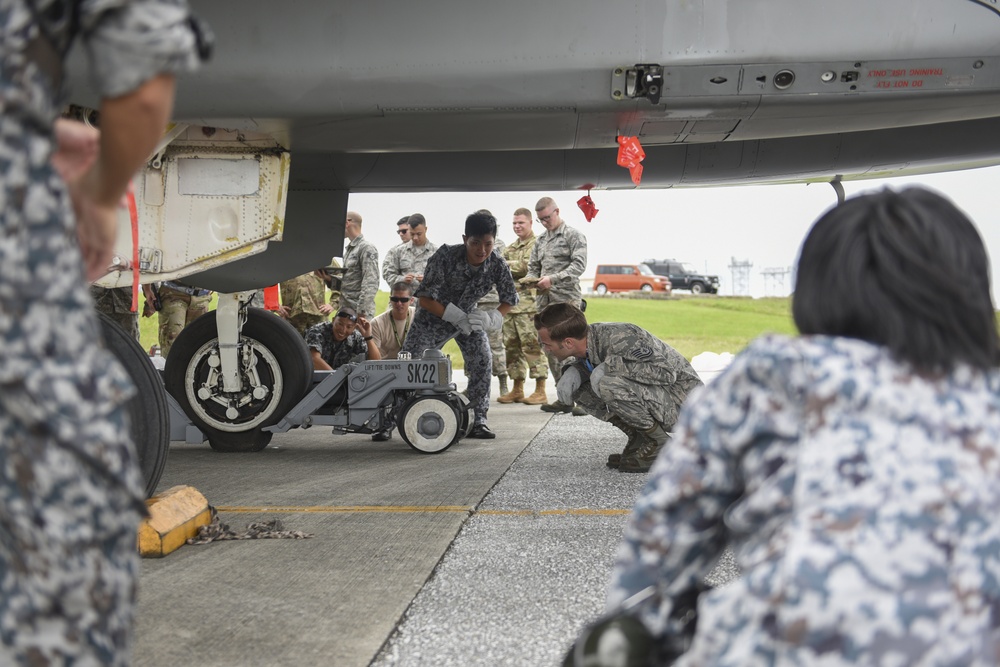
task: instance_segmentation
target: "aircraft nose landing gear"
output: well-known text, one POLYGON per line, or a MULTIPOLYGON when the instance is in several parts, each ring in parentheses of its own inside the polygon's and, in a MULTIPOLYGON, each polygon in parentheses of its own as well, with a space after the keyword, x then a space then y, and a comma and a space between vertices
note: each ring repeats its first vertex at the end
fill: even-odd
POLYGON ((164 373, 166 386, 193 423, 205 433, 213 450, 229 452, 261 451, 269 442, 273 433, 261 429, 275 423, 306 394, 311 384, 312 366, 306 346, 296 330, 283 320, 266 311, 248 307, 238 346, 239 389, 227 392, 222 380, 216 312, 207 313, 183 330, 170 350, 164 373))

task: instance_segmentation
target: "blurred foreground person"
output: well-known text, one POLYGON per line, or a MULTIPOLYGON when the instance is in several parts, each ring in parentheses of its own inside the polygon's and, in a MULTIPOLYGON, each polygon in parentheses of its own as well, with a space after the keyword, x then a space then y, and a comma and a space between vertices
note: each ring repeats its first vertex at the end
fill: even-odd
POLYGON ((955 206, 937 194, 916 188, 857 196, 823 214, 807 236, 800 257, 792 310, 800 337, 766 336, 752 343, 713 384, 695 396, 683 410, 674 440, 657 461, 636 505, 619 550, 608 596, 610 610, 651 595, 631 610, 654 636, 658 665, 679 654, 677 665, 994 665, 1000 662, 1000 415, 997 333, 986 250, 974 226, 955 206), (688 637, 680 628, 679 614, 726 545, 732 544, 743 577, 697 599, 697 627, 688 637))
POLYGON ((542 348, 561 363, 573 357, 575 363, 563 364, 557 387, 559 399, 564 405, 579 405, 589 414, 614 425, 626 434, 628 441, 622 453, 609 456, 607 465, 620 471, 634 473, 648 472, 658 454, 666 443, 688 393, 702 384, 696 372, 680 353, 642 328, 630 323, 597 323, 589 325, 583 312, 571 303, 559 303, 548 306, 533 318, 542 348))
POLYGON ((197 34, 181 1, 94 2, 0 0, 0 307, 0 665, 130 665, 138 569, 136 529, 144 508, 144 487, 124 405, 134 390, 124 369, 104 346, 87 284, 105 274, 113 256, 119 204, 134 173, 150 155, 168 122, 174 94, 174 72, 190 70, 199 62, 197 34), (84 42, 99 96, 101 133, 83 124, 57 118, 65 55, 78 34, 84 42))

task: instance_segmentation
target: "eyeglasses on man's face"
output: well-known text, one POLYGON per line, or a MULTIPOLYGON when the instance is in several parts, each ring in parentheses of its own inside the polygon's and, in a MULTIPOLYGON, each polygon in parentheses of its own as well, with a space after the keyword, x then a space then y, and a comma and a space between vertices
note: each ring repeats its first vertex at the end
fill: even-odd
POLYGON ((410 301, 411 297, 391 296, 390 301, 397 303, 405 303, 410 301))
POLYGON ((547 215, 538 215, 538 221, 546 223, 550 222, 555 214, 557 213, 558 209, 553 209, 553 211, 547 215))
POLYGON ((397 232, 397 234, 402 236, 407 234, 410 231, 406 229, 398 229, 397 232))

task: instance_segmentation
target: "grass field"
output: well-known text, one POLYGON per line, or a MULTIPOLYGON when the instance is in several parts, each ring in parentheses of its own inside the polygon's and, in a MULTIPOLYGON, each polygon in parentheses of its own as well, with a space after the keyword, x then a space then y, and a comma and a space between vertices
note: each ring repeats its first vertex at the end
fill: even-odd
MULTIPOLYGON (((793 334, 795 329, 791 319, 789 298, 773 298, 757 299, 707 296, 662 300, 588 296, 587 314, 589 322, 630 322, 648 330, 683 354, 688 359, 704 351, 737 353, 754 338, 765 333, 793 334)), ((157 342, 157 317, 140 318, 141 341, 145 350, 157 342)), ((451 340, 443 349, 450 356, 456 368, 462 368, 462 357, 455 342, 451 340)), ((376 308, 381 313, 387 306, 389 293, 381 292, 376 297, 376 308)))

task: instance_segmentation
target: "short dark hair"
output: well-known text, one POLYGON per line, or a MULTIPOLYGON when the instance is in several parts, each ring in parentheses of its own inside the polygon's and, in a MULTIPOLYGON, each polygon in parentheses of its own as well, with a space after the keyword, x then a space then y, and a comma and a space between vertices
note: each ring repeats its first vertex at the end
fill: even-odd
POLYGON ((407 222, 411 228, 422 225, 425 225, 426 223, 425 217, 420 213, 416 213, 411 215, 407 217, 407 222))
POLYGON ((481 237, 489 234, 495 238, 497 234, 497 223, 495 217, 487 211, 479 210, 467 216, 465 223, 465 236, 470 237, 481 237))
POLYGON ((548 306, 534 316, 534 324, 536 331, 546 327, 552 340, 563 340, 567 338, 582 339, 586 334, 588 325, 585 314, 574 305, 567 303, 557 303, 548 306))
POLYGON ((391 292, 400 291, 404 291, 412 295, 412 284, 404 281, 398 281, 393 283, 391 287, 391 292))
POLYGON ((410 216, 404 216, 398 220, 396 224, 397 224, 397 227, 408 224, 408 223, 410 216))
POLYGON ((898 192, 888 189, 855 197, 826 212, 813 226, 801 248, 792 308, 794 321, 801 333, 853 337, 887 347, 896 359, 908 362, 921 372, 948 371, 961 361, 982 369, 996 367, 1000 361, 995 314, 990 294, 990 273, 988 257, 978 232, 967 216, 945 197, 916 186, 898 192))

